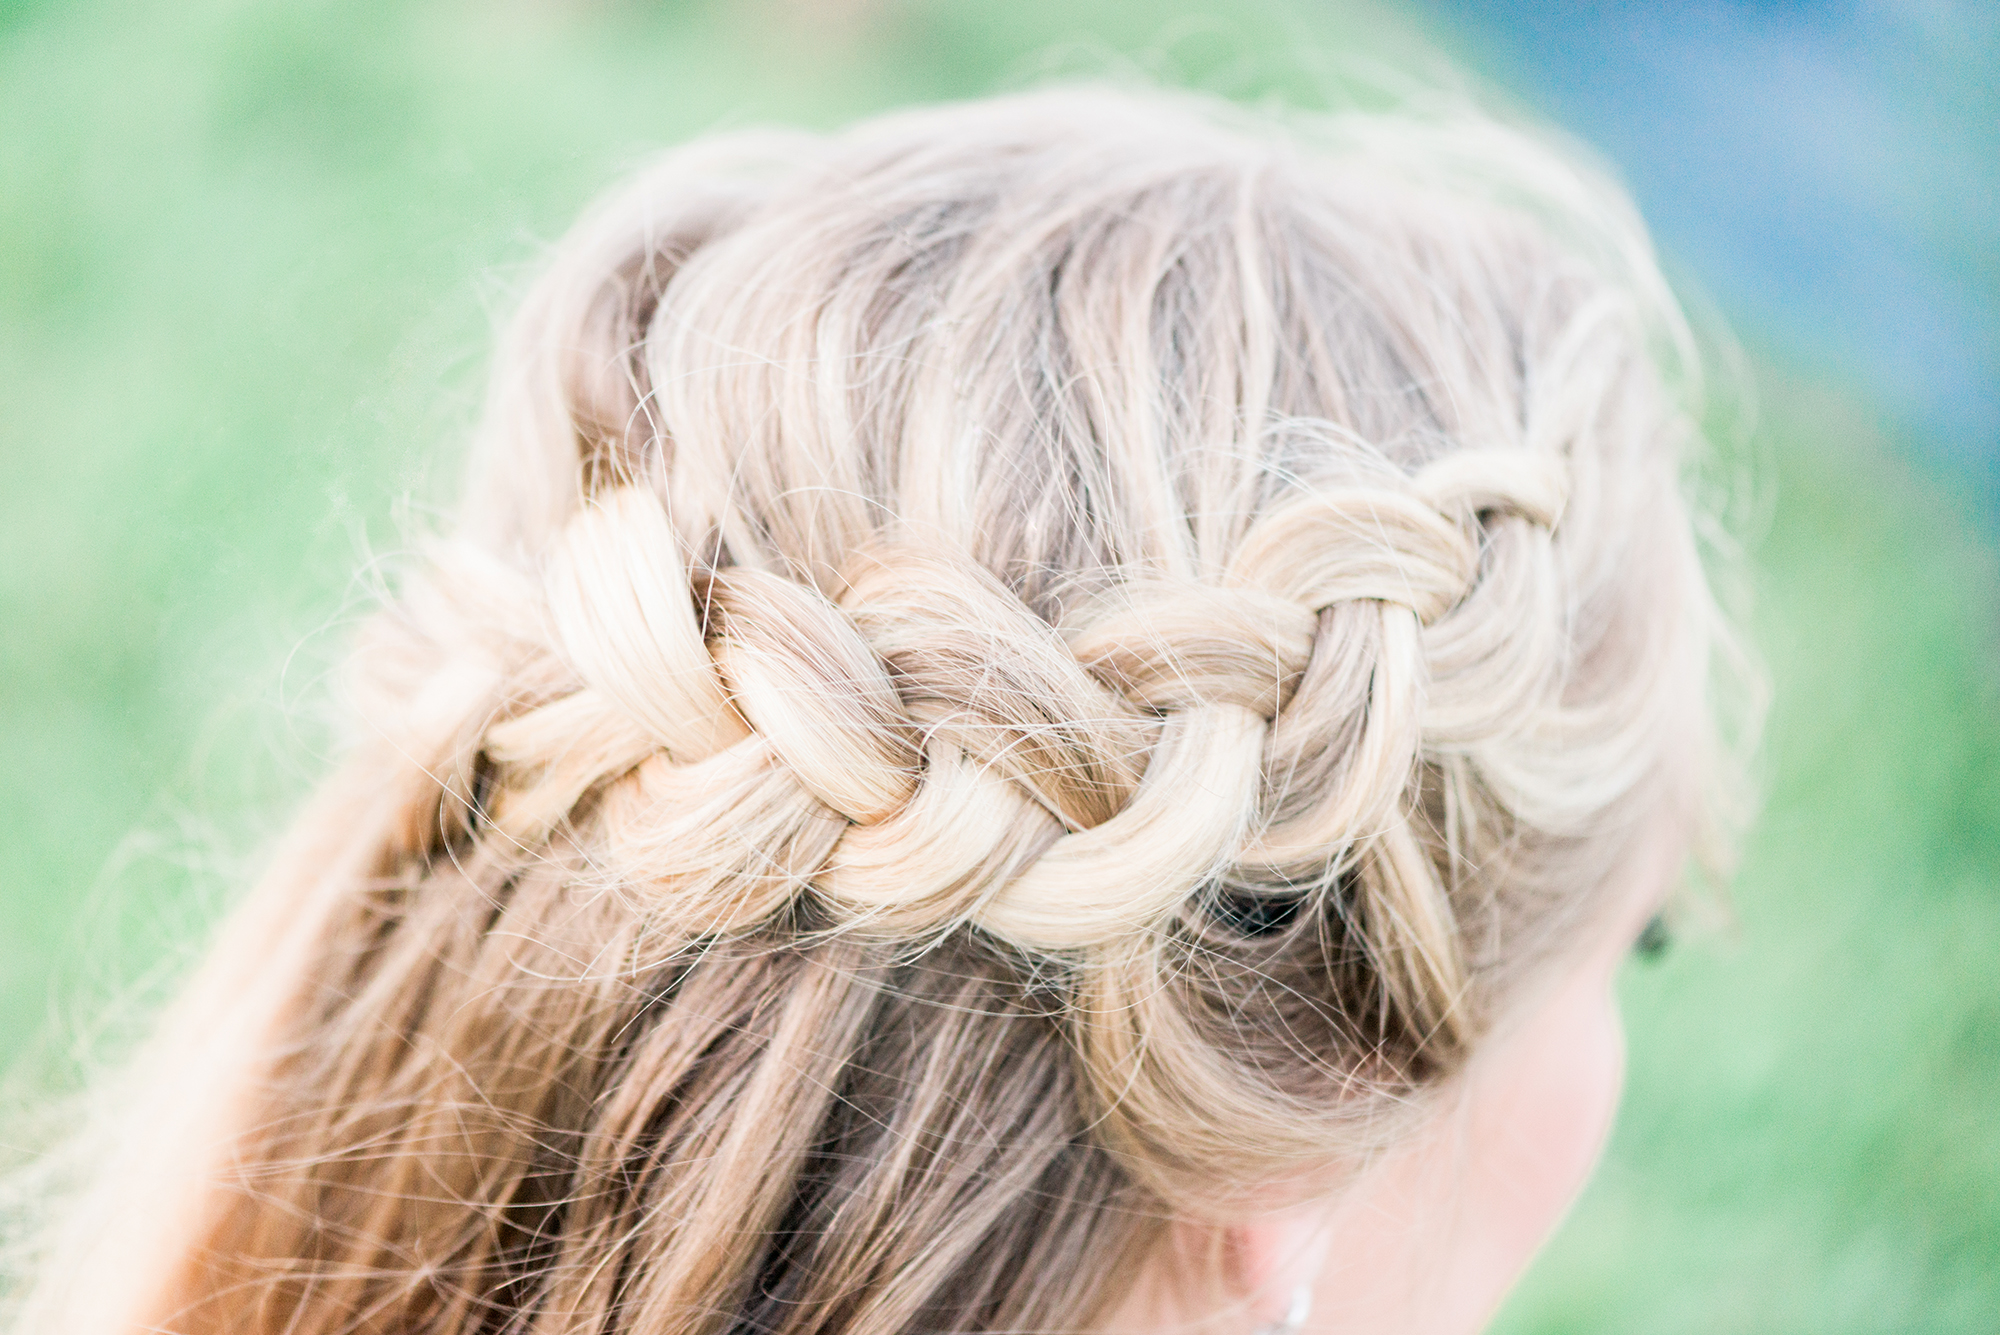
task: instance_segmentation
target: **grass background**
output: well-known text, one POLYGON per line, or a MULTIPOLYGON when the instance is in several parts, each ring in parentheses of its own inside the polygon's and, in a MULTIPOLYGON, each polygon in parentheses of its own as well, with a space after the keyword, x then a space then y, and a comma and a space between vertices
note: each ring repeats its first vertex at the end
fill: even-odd
MULTIPOLYGON (((1127 66, 1235 96, 1313 101, 1331 72, 1426 67, 1426 34, 1396 10, 1265 1, 1025 0, 1003 6, 935 1, 701 4, 431 0, 394 4, 0 0, 0 1059, 16 1063, 16 1096, 42 1102, 130 1024, 230 894, 323 759, 324 670, 408 523, 451 494, 453 449, 472 416, 491 328, 543 246, 592 194, 654 146, 746 119, 829 124, 899 102, 994 91, 1058 71, 1127 66)), ((1503 1332, 1995 1332, 2000 1314, 2000 571, 1991 516, 1850 389, 1753 359, 1762 407, 1754 448, 1767 515, 1755 550, 1756 634, 1777 691, 1767 744, 1768 806, 1736 893, 1738 923, 1626 979, 1633 1056, 1629 1101, 1602 1174, 1502 1317, 1503 1332)))

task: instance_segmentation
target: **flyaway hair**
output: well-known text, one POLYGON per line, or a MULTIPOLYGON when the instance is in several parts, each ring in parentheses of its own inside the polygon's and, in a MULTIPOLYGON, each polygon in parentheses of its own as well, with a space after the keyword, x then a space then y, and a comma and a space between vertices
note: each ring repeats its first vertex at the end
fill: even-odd
POLYGON ((1686 333, 1627 205, 1551 148, 1486 122, 1347 115, 1280 128, 1190 98, 1059 92, 895 114, 831 137, 725 136, 672 153, 599 205, 556 250, 503 340, 462 506, 353 649, 354 742, 147 1057, 145 1153, 107 1174, 35 1311, 63 1331, 793 1335, 1085 1329, 1115 1301, 1169 1218, 1210 1218, 1395 1142, 1523 991, 1605 910, 1607 887, 1664 819, 1694 837, 1719 757, 1707 684, 1722 639, 1681 485, 1697 436, 1674 386, 1692 373, 1686 333))

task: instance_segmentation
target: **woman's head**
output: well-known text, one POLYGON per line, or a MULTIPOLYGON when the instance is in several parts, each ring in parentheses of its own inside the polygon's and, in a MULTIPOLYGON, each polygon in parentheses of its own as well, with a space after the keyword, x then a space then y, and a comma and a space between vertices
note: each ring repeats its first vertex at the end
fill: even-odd
POLYGON ((1692 430, 1661 378, 1685 344, 1636 222, 1548 151, 1497 128, 1349 118, 1285 133, 1179 99, 1069 92, 905 113, 829 138, 729 137, 676 153, 599 206, 559 249, 504 340, 464 507, 354 653, 360 736, 176 1023, 184 1058, 208 1016, 235 1016, 189 1113, 185 1234, 159 1251, 145 1318, 174 1329, 865 1332, 1074 1328, 1140 1310, 1166 1256, 1212 1260, 1226 1290, 1264 1219, 1334 1219, 1389 1183, 1513 1049, 1584 1056, 1540 1021, 1671 878, 1701 817, 1714 617, 1678 484, 1692 430))

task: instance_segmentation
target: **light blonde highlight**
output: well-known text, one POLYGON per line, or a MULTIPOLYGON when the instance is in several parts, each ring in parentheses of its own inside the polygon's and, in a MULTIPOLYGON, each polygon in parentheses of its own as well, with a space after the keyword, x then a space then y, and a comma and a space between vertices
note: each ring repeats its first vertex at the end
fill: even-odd
MULTIPOLYGON (((1709 597, 1679 481, 1697 434, 1664 377, 1692 373, 1685 327, 1622 200, 1554 151, 1489 123, 1353 116, 1286 133, 1189 99, 1075 90, 903 113, 828 139, 744 136, 671 154, 579 224, 509 329, 461 517, 366 636, 353 661, 364 737, 226 945, 284 960, 213 1091, 181 1091, 176 1164, 147 1187, 192 1222, 178 1237, 78 1236, 74 1273, 128 1263, 153 1276, 116 1318, 57 1281, 37 1300, 69 1329, 511 1332, 825 1333, 1088 1328, 1176 1218, 1224 1219, 1260 1191, 1365 1155, 1402 1134, 1534 973, 1562 954, 1662 811, 1692 829, 1715 756, 1707 684, 1728 631, 1709 597)), ((239 993, 211 981, 163 1029, 163 1072, 239 993)))

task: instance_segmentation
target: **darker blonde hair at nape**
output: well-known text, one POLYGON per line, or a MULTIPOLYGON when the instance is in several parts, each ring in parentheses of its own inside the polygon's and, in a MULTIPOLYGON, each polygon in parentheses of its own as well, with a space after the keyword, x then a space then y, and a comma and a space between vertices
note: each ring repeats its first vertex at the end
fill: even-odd
POLYGON ((1116 1302, 1171 1220, 1221 1220, 1394 1142, 1527 986, 1559 965, 1661 823, 1695 832, 1717 756, 1706 685, 1721 636, 1680 485, 1695 437, 1680 399, 1688 338, 1619 195, 1532 137, 1472 117, 1336 116, 1279 127, 1193 98, 1065 90, 891 115, 831 137, 725 136, 672 153, 599 205, 555 251, 504 338, 463 504, 353 650, 354 742, 164 1028, 141 1081, 146 1144, 90 1199, 39 1309, 67 1331, 604 1332, 805 1335, 1081 1329, 1116 1302))

